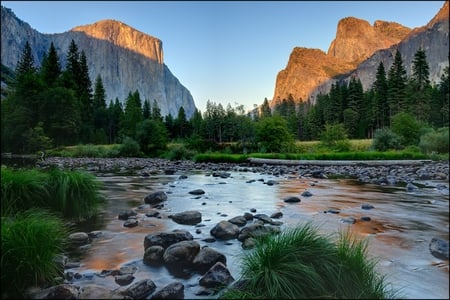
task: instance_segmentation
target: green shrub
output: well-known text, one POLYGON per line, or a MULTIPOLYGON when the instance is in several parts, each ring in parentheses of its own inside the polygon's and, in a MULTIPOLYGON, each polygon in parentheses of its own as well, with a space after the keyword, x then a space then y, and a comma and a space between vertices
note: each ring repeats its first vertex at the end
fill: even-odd
POLYGON ((381 128, 383 129, 378 129, 375 131, 373 140, 371 148, 372 148, 377 151, 379 151, 396 150, 401 149, 401 145, 400 138, 397 134, 393 132, 388 128, 381 128))
POLYGON ((287 126, 287 121, 283 117, 279 116, 273 116, 264 118, 257 122, 256 127, 256 141, 260 146, 261 152, 285 152, 290 150, 294 148, 294 140, 287 126))
POLYGON ((122 143, 119 147, 118 151, 118 155, 122 157, 138 157, 142 156, 142 154, 140 150, 140 146, 138 142, 137 142, 133 139, 129 137, 125 137, 122 143))
POLYGON ((166 128, 163 122, 161 121, 147 119, 137 124, 136 129, 136 139, 139 144, 141 150, 146 154, 150 154, 154 155, 159 152, 163 151, 167 148, 168 138, 168 133, 166 128))
POLYGON ((196 154, 196 152, 192 150, 187 149, 184 145, 174 145, 168 148, 170 149, 165 153, 164 157, 167 159, 172 160, 188 160, 193 159, 196 154))
POLYGON ((339 123, 340 124, 326 124, 324 130, 320 134, 320 147, 324 148, 339 152, 348 151, 350 150, 351 146, 346 130, 343 124, 339 123))
POLYGON ((393 116, 391 130, 395 133, 400 137, 400 142, 402 146, 415 145, 419 144, 420 134, 421 128, 423 127, 415 117, 405 112, 401 112, 393 116))
POLYGON ((436 131, 433 130, 421 136, 419 146, 420 150, 424 153, 430 154, 435 153, 440 154, 444 154, 449 152, 449 127, 440 128, 436 131))
POLYGON ((12 217, 1 217, 1 245, 2 249, 1 258, 1 271, 2 299, 7 298, 20 298, 25 299, 25 291, 28 287, 49 284, 53 284, 55 277, 63 275, 63 270, 60 265, 54 259, 63 252, 68 232, 61 220, 52 214, 42 210, 32 209, 24 212, 21 212, 12 217))
POLYGON ((351 299, 379 299, 392 297, 395 293, 387 289, 384 277, 379 275, 375 271, 375 263, 366 257, 366 243, 351 239, 350 235, 342 235, 337 243, 332 242, 331 237, 323 237, 318 234, 318 229, 309 223, 305 225, 295 228, 288 229, 277 235, 271 235, 256 239, 257 243, 254 249, 245 255, 242 264, 242 280, 244 284, 242 288, 231 288, 223 293, 222 298, 253 299, 314 299, 318 298, 351 299))

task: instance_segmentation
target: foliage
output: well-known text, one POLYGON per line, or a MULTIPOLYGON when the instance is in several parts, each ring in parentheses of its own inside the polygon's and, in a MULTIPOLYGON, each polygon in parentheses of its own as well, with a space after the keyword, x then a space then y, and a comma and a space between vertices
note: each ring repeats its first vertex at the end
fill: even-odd
POLYGON ((384 128, 380 129, 377 129, 375 132, 373 142, 371 148, 377 151, 397 150, 402 148, 400 141, 400 137, 395 133, 393 132, 388 128, 384 128))
POLYGON ((326 124, 325 129, 321 132, 320 137, 321 143, 324 147, 340 152, 348 151, 350 148, 350 143, 348 139, 346 130, 343 124, 339 123, 340 124, 326 124))
POLYGON ((256 125, 256 141, 260 146, 263 151, 268 152, 283 152, 288 147, 293 145, 293 138, 288 130, 286 120, 281 117, 282 116, 276 115, 278 116, 266 117, 260 120, 256 125))
POLYGON ((167 148, 168 138, 167 128, 163 125, 165 124, 160 120, 147 119, 137 124, 136 131, 136 139, 139 144, 140 148, 145 154, 149 154, 154 155, 159 152, 163 151, 167 148))
POLYGON ((437 130, 432 130, 432 131, 421 136, 419 146, 422 152, 430 154, 432 153, 436 153, 440 154, 449 153, 449 127, 444 127, 437 130))
POLYGON ((414 116, 406 112, 402 112, 395 115, 392 119, 392 123, 391 130, 400 137, 400 142, 402 146, 417 145, 420 139, 420 133, 421 125, 414 116))
POLYGON ((58 255, 62 255, 64 248, 68 231, 62 221, 50 212, 39 209, 31 209, 26 211, 21 212, 9 217, 2 216, 1 221, 1 246, 2 250, 1 259, 1 274, 2 298, 25 298, 25 294, 26 289, 32 286, 45 286, 45 284, 53 284, 56 277, 62 276, 63 270, 60 264, 54 260, 58 255))
POLYGON ((122 143, 119 147, 118 155, 121 157, 140 157, 142 156, 142 152, 140 150, 140 146, 138 142, 133 139, 129 137, 125 137, 122 143))
MULTIPOLYGON (((395 293, 388 289, 384 277, 379 275, 375 271, 375 262, 367 258, 365 241, 357 241, 350 236, 342 234, 338 242, 334 243, 330 237, 325 237, 318 234, 318 228, 306 222, 306 224, 295 228, 289 228, 277 235, 269 235, 258 238, 255 250, 244 255, 242 266, 242 278, 245 282, 243 288, 235 289, 231 288, 232 294, 235 298, 267 299, 309 299, 320 298, 381 299, 393 297, 395 293)), ((222 298, 228 299, 231 291, 226 291, 222 298)))
POLYGON ((164 158, 171 160, 190 160, 194 158, 194 157, 197 153, 196 151, 187 149, 183 144, 176 144, 168 147, 168 151, 164 154, 164 158))

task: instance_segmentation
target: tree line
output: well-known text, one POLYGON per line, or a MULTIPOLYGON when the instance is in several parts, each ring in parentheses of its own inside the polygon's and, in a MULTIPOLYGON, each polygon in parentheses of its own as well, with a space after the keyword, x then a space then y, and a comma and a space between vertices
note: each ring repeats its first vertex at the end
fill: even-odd
POLYGON ((79 144, 108 144, 136 142, 144 154, 151 155, 163 151, 170 140, 182 140, 191 148, 198 151, 215 150, 222 145, 232 144, 238 145, 239 151, 287 151, 294 140, 317 140, 328 125, 338 125, 343 127, 350 138, 372 138, 376 130, 391 127, 396 115, 405 114, 425 126, 437 128, 448 126, 449 100, 449 71, 447 66, 438 84, 430 84, 428 67, 425 50, 419 49, 414 56, 411 76, 407 78, 400 51, 396 52, 394 63, 387 72, 381 61, 378 67, 375 81, 369 90, 363 91, 361 81, 354 77, 349 80, 333 84, 329 93, 319 95, 315 104, 310 101, 299 102, 290 95, 271 108, 266 97, 258 109, 246 113, 243 105, 227 106, 208 100, 204 113, 197 109, 189 120, 181 106, 176 116, 168 115, 162 116, 156 100, 142 100, 138 91, 129 93, 123 104, 117 98, 106 103, 106 96, 101 77, 97 76, 92 88, 85 54, 72 40, 66 55, 66 66, 63 70, 53 42, 44 56, 40 68, 36 68, 29 43, 25 46, 6 97, 2 102, 2 150, 17 153, 29 153, 54 147, 79 144))

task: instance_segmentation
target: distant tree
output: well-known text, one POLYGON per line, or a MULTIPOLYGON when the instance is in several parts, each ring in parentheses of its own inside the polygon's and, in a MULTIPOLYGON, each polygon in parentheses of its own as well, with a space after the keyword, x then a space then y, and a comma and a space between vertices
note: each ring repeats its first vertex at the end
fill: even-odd
POLYGON ((168 141, 168 135, 167 130, 164 124, 161 120, 146 119, 141 122, 137 124, 136 131, 136 139, 140 145, 140 149, 147 155, 157 155, 159 151, 162 151, 166 149, 168 141))
POLYGON ((400 137, 401 146, 418 145, 420 138, 420 130, 422 127, 421 123, 412 115, 405 112, 401 112, 393 117, 392 122, 391 130, 400 137))
POLYGON ((147 99, 145 99, 143 105, 143 118, 145 119, 149 119, 151 115, 151 105, 149 100, 147 99))
POLYGON ((407 112, 416 116, 419 121, 428 121, 430 112, 430 105, 432 94, 432 89, 429 78, 429 67, 426 58, 425 50, 419 49, 415 54, 412 67, 412 73, 407 85, 407 112))
POLYGON ((272 114, 270 106, 267 98, 264 98, 263 104, 261 106, 261 118, 268 117, 270 117, 272 114))
POLYGON ((372 90, 374 91, 374 102, 372 106, 373 113, 375 126, 377 128, 382 128, 390 124, 389 112, 388 97, 388 85, 384 65, 381 61, 377 69, 376 78, 372 86, 372 90))
POLYGON ((136 128, 137 124, 143 120, 142 104, 139 93, 137 90, 132 94, 130 91, 126 100, 124 112, 122 120, 120 124, 121 129, 120 136, 127 136, 135 139, 136 135, 136 128))
POLYGON ((175 138, 176 136, 175 121, 172 115, 170 113, 164 117, 164 123, 166 127, 168 134, 168 138, 171 139, 175 138))
POLYGON ((405 109, 405 101, 406 85, 407 79, 406 70, 403 64, 401 53, 397 49, 395 56, 393 64, 389 70, 388 77, 388 101, 390 113, 390 118, 397 114, 405 109))
POLYGON ((28 41, 27 41, 24 48, 20 59, 17 64, 16 71, 16 76, 19 77, 24 74, 26 74, 35 73, 37 70, 35 66, 34 57, 33 58, 31 47, 28 41))
POLYGON ((120 128, 120 123, 123 118, 123 110, 122 105, 117 97, 114 102, 111 100, 108 107, 108 142, 111 144, 116 143, 118 140, 120 128))
POLYGON ((161 121, 163 120, 161 113, 161 111, 156 100, 157 99, 154 99, 151 108, 151 119, 161 121))
POLYGON ((177 117, 174 121, 175 135, 175 137, 184 138, 186 138, 189 134, 189 124, 186 117, 185 111, 183 107, 184 106, 180 106, 177 117))
POLYGON ((57 83, 57 81, 61 75, 62 71, 58 55, 52 41, 47 54, 45 54, 43 58, 40 72, 44 82, 49 87, 54 87, 57 83))
POLYGON ((96 78, 93 99, 93 116, 94 134, 95 138, 94 142, 99 143, 106 143, 107 139, 108 125, 108 111, 106 105, 106 92, 103 85, 102 80, 100 74, 96 78))

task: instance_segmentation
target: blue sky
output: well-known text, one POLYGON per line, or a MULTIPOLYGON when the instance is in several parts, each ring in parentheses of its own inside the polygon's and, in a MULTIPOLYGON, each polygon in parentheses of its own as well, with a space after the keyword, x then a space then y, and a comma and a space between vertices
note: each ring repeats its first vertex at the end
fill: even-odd
POLYGON ((445 1, 184 1, 2 1, 2 5, 12 9, 16 16, 26 22, 41 33, 61 33, 79 25, 91 24, 104 19, 113 19, 121 21, 138 30, 163 40, 164 59, 165 63, 182 84, 189 89, 198 108, 204 113, 207 99, 225 106, 229 103, 233 106, 243 104, 246 109, 251 109, 254 104, 262 104, 264 98, 272 99, 278 72, 286 67, 290 54, 294 47, 316 48, 326 52, 335 36, 338 22, 343 18, 350 16, 366 20, 371 24, 376 20, 392 21, 413 28, 425 25, 435 16, 445 1))

